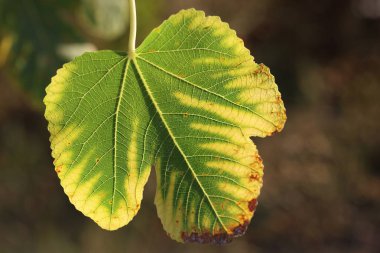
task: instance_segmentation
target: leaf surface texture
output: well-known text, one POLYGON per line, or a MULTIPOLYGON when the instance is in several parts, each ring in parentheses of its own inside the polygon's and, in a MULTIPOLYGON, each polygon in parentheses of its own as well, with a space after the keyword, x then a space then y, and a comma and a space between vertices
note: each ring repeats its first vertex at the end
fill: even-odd
POLYGON ((263 164, 255 145, 250 141, 250 136, 264 137, 282 129, 286 119, 284 106, 273 77, 266 66, 255 63, 249 51, 233 30, 218 17, 206 17, 203 12, 189 9, 172 16, 150 34, 132 56, 111 51, 102 51, 84 54, 60 69, 48 87, 45 101, 55 167, 65 191, 76 208, 106 229, 115 230, 127 224, 139 210, 144 186, 150 173, 151 167, 156 168, 157 186, 155 201, 159 216, 167 233, 176 241, 224 243, 245 232, 254 212, 262 184, 263 164))

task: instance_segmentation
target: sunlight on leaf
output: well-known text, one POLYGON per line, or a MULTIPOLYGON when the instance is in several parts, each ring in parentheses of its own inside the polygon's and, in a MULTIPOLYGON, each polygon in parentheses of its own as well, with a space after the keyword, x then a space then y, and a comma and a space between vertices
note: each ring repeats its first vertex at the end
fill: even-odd
POLYGON ((48 120, 55 167, 65 192, 76 208, 106 229, 115 230, 127 224, 139 210, 144 188, 152 167, 156 169, 157 185, 155 201, 159 216, 167 233, 174 239, 181 242, 224 243, 245 232, 255 210, 262 183, 263 165, 255 145, 250 140, 251 136, 264 137, 282 129, 286 120, 285 109, 273 77, 266 66, 255 63, 249 51, 233 30, 218 17, 206 17, 203 12, 189 9, 172 16, 148 36, 132 57, 114 51, 99 51, 82 55, 60 69, 47 89, 45 116, 48 120))

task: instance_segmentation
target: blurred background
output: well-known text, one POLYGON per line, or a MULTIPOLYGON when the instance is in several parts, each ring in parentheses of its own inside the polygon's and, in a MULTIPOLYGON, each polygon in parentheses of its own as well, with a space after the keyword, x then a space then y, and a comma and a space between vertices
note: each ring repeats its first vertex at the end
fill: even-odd
POLYGON ((138 16, 138 42, 142 41, 150 31, 170 15, 181 9, 193 7, 205 10, 207 14, 220 16, 234 28, 255 57, 256 61, 268 65, 275 76, 287 108, 288 119, 284 132, 265 139, 254 139, 264 160, 265 166, 264 186, 256 214, 245 236, 237 239, 227 246, 185 245, 174 242, 165 234, 153 204, 156 183, 152 179, 147 185, 141 210, 129 225, 115 232, 106 232, 74 209, 63 192, 53 167, 42 100, 45 88, 56 71, 63 63, 86 51, 101 49, 127 50, 128 30, 128 0, 0 0, 0 252, 50 252, 140 252, 380 252, 380 107, 380 0, 228 0, 137 0, 138 16))

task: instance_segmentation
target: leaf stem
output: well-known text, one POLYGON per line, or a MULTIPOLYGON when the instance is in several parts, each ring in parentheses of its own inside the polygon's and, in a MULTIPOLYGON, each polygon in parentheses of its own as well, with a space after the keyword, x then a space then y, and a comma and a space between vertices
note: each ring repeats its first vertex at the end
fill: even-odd
POLYGON ((130 18, 130 32, 129 39, 128 52, 129 58, 134 58, 135 52, 136 36, 137 28, 136 7, 135 0, 129 0, 130 18))

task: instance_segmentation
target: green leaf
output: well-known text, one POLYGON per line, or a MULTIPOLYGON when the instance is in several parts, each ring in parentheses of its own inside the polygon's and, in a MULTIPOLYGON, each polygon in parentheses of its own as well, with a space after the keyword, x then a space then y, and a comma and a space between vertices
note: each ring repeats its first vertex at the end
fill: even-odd
POLYGON ((273 77, 266 66, 256 64, 249 52, 233 30, 218 17, 205 17, 203 12, 189 9, 172 16, 148 36, 133 56, 110 51, 102 51, 84 54, 60 69, 48 87, 45 102, 55 166, 65 192, 77 209, 106 229, 113 230, 124 226, 134 217, 140 206, 143 189, 152 167, 156 169, 157 185, 155 201, 159 216, 167 233, 176 241, 224 243, 244 233, 253 215, 262 184, 263 164, 256 147, 248 137, 255 136, 264 137, 282 129, 286 119, 284 106, 273 77))

